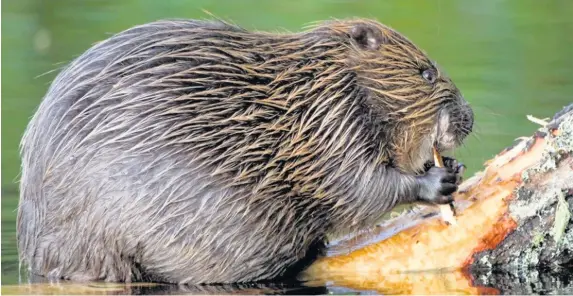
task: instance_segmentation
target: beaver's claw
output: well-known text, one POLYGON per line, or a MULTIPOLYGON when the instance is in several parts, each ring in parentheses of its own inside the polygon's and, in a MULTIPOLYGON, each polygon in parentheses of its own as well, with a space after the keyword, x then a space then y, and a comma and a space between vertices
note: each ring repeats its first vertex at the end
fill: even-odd
POLYGON ((466 167, 463 163, 457 161, 456 159, 448 157, 442 157, 443 161, 445 167, 449 169, 455 174, 456 174, 456 185, 460 185, 463 180, 463 175, 465 171, 466 167))

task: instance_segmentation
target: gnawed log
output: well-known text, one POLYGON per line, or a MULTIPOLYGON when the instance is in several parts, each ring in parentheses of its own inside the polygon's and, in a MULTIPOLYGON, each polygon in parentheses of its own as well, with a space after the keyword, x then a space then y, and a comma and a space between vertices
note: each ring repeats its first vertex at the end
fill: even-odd
MULTIPOLYGON (((510 283, 500 284, 491 274, 531 275, 532 270, 570 268, 573 263, 573 223, 571 218, 573 209, 573 104, 556 114, 550 123, 542 127, 530 137, 520 139, 485 164, 485 169, 463 183, 455 195, 456 225, 449 225, 442 220, 436 207, 422 206, 385 222, 372 230, 333 242, 326 257, 320 259, 308 268, 301 278, 315 285, 331 285, 360 290, 371 290, 381 293, 413 293, 418 294, 441 293, 477 293, 482 294, 511 292, 526 293, 532 290, 517 290, 510 283)), ((573 290, 573 283, 564 283, 561 292, 573 290)))

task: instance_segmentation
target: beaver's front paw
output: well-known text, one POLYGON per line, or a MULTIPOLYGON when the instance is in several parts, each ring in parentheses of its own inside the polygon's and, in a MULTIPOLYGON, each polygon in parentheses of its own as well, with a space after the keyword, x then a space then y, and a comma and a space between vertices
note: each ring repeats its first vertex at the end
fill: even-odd
MULTIPOLYGON (((465 171, 466 167, 463 163, 457 161, 456 159, 444 156, 443 155, 442 160, 445 168, 447 168, 451 171, 453 171, 456 175, 456 182, 455 182, 458 186, 463 180, 463 175, 465 171)), ((424 171, 427 172, 433 167, 435 167, 435 165, 434 161, 428 161, 424 166, 424 171)))
POLYGON ((419 188, 417 199, 418 201, 436 204, 446 204, 453 201, 452 195, 458 188, 457 184, 458 174, 453 170, 448 167, 443 168, 437 167, 432 167, 427 171, 425 175, 417 177, 419 188))

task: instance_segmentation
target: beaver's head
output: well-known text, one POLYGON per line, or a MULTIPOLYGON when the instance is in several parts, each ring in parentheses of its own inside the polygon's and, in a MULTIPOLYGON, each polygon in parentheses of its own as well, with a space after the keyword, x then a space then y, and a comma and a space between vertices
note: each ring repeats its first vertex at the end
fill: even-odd
POLYGON ((349 40, 350 54, 348 59, 351 67, 356 71, 358 84, 367 92, 366 101, 367 107, 387 132, 385 136, 387 153, 396 166, 407 172, 415 172, 421 170, 425 162, 432 160, 432 146, 434 145, 442 152, 457 147, 472 130, 474 117, 472 110, 450 78, 420 49, 405 37, 394 30, 374 21, 357 20, 338 23, 334 26, 338 32, 343 32, 349 40))

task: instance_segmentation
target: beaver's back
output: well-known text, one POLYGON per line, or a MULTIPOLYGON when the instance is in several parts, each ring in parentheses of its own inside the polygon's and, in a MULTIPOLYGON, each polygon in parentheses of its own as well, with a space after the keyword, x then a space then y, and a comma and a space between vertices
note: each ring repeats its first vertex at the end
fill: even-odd
POLYGON ((333 40, 322 38, 297 42, 301 36, 251 33, 225 24, 193 21, 171 21, 148 24, 131 29, 100 43, 78 58, 57 77, 30 124, 23 140, 23 168, 18 226, 19 249, 34 273, 64 278, 122 280, 150 278, 175 282, 234 282, 272 277, 283 273, 293 263, 301 259, 312 245, 320 243, 328 222, 321 204, 304 193, 319 185, 306 175, 321 164, 307 160, 324 152, 318 144, 310 145, 301 140, 309 130, 326 127, 303 124, 310 114, 344 112, 344 108, 329 110, 325 108, 344 104, 341 97, 333 96, 332 101, 309 103, 317 91, 317 75, 325 75, 335 80, 351 79, 328 62, 340 49, 333 40), (302 158, 293 165, 292 158, 302 158), (293 196, 293 186, 299 188, 293 196))

